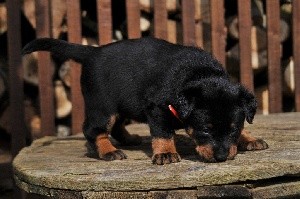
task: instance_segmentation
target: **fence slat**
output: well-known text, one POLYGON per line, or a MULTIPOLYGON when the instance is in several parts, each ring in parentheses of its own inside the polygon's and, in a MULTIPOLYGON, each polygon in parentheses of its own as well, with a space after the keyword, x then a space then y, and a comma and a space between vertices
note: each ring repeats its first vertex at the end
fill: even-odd
POLYGON ((8 52, 9 74, 9 87, 10 113, 10 126, 9 128, 11 136, 11 148, 13 157, 15 157, 20 150, 25 146, 25 136, 24 109, 24 105, 23 98, 24 100, 23 87, 23 71, 21 57, 21 34, 20 29, 21 25, 20 20, 20 1, 16 0, 11 0, 6 2, 7 8, 7 22, 8 52))
POLYGON ((242 1, 238 0, 238 18, 239 32, 239 36, 240 68, 240 79, 241 83, 247 87, 247 88, 253 92, 254 92, 253 74, 251 60, 251 37, 248 35, 251 35, 251 24, 252 26, 251 19, 251 0, 246 0, 242 1))
POLYGON ((183 35, 183 44, 188 45, 195 46, 196 44, 195 25, 195 4, 194 0, 190 0, 188 1, 182 1, 182 17, 183 35))
MULTIPOLYGON (((80 81, 81 69, 81 65, 72 61, 70 62, 71 68, 71 87, 72 109, 72 134, 76 134, 82 132, 82 126, 84 119, 83 97, 81 91, 80 81)), ((78 0, 67 0, 67 16, 68 34, 68 38, 69 42, 76 43, 81 43, 82 38, 81 33, 82 35, 81 24, 81 20, 80 1, 78 0)))
POLYGON ((293 2, 292 0, 293 16, 293 57, 294 61, 295 89, 295 101, 296 111, 300 112, 300 11, 299 13, 300 7, 300 1, 298 0, 294 0, 293 2))
MULTIPOLYGON (((41 136, 51 135, 55 135, 55 119, 54 96, 54 92, 52 80, 53 68, 54 70, 51 60, 50 53, 46 52, 38 52, 38 65, 39 87, 40 104, 41 116, 41 136)), ((35 2, 36 14, 36 34, 38 38, 47 37, 51 37, 51 23, 50 19, 51 15, 50 8, 50 0, 40 0, 35 2)))
POLYGON ((166 4, 166 0, 154 0, 154 36, 157 38, 168 40, 168 16, 166 4))
POLYGON ((269 91, 269 112, 271 113, 282 112, 282 88, 280 58, 281 60, 280 47, 280 18, 279 1, 276 0, 270 1, 266 1, 267 15, 267 31, 268 53, 268 69, 269 91))
POLYGON ((97 0, 97 7, 98 25, 98 33, 99 43, 100 45, 104 45, 112 42, 112 15, 111 4, 111 0, 97 0))
POLYGON ((140 24, 140 11, 139 0, 126 0, 126 6, 127 20, 127 24, 128 38, 131 39, 135 38, 139 38, 141 37, 140 24))
POLYGON ((212 0, 210 1, 211 13, 211 20, 212 48, 212 54, 219 60, 221 64, 225 67, 225 55, 226 35, 224 10, 224 1, 222 0, 212 0))

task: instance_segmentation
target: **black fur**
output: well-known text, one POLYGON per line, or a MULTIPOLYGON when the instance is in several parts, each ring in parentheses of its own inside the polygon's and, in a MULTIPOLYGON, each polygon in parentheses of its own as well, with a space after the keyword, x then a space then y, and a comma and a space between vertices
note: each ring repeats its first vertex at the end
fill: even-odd
POLYGON ((192 136, 198 145, 210 144, 214 150, 216 161, 224 161, 228 154, 229 147, 233 144, 237 144, 237 140, 242 130, 245 118, 251 124, 256 110, 256 101, 253 95, 242 85, 230 82, 228 75, 219 62, 208 53, 198 48, 172 44, 165 41, 153 38, 142 38, 133 40, 127 40, 99 47, 84 46, 53 39, 41 39, 35 40, 25 46, 23 50, 23 54, 41 50, 51 52, 63 60, 72 59, 83 64, 81 82, 85 105, 85 119, 83 131, 88 141, 93 144, 97 135, 101 132, 107 131, 107 125, 111 116, 116 114, 120 118, 128 118, 149 124, 152 138, 172 138, 176 129, 180 128, 193 129, 192 136), (177 110, 180 120, 173 116, 167 107, 171 105, 177 110))

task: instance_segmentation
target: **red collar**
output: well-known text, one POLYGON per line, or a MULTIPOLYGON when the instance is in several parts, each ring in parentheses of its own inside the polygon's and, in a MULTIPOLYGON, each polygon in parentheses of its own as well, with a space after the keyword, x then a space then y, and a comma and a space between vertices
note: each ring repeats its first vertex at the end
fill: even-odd
POLYGON ((182 122, 182 120, 180 119, 178 114, 174 107, 172 105, 168 105, 168 107, 171 112, 178 120, 182 122))

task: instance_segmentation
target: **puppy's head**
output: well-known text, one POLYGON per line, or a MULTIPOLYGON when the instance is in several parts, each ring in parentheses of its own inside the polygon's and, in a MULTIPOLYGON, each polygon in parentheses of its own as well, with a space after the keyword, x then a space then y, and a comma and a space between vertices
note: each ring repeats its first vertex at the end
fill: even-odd
POLYGON ((245 119, 248 123, 252 123, 256 111, 257 103, 253 94, 250 93, 246 88, 241 85, 232 83, 225 79, 219 78, 208 78, 203 80, 188 83, 183 90, 181 94, 178 95, 178 99, 175 106, 178 111, 179 116, 185 123, 187 127, 187 132, 195 141, 197 146, 196 150, 199 154, 202 160, 208 162, 219 162, 234 158, 237 153, 237 142, 243 128, 245 119))

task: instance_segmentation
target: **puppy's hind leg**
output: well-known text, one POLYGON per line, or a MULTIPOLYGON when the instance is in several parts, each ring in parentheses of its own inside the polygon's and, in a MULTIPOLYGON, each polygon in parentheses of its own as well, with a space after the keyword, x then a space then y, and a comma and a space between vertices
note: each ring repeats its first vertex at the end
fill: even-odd
POLYGON ((142 141, 141 137, 139 135, 135 134, 131 134, 126 130, 125 126, 125 122, 123 118, 118 118, 115 123, 111 131, 111 136, 116 140, 122 145, 127 146, 133 146, 140 145, 142 141))
POLYGON ((105 160, 109 161, 114 160, 120 160, 125 159, 127 158, 126 154, 122 151, 113 146, 109 138, 109 135, 114 124, 116 120, 116 116, 112 115, 107 120, 106 125, 103 127, 91 127, 88 121, 85 121, 84 128, 84 134, 88 141, 89 146, 94 150, 97 151, 99 158, 105 160))

